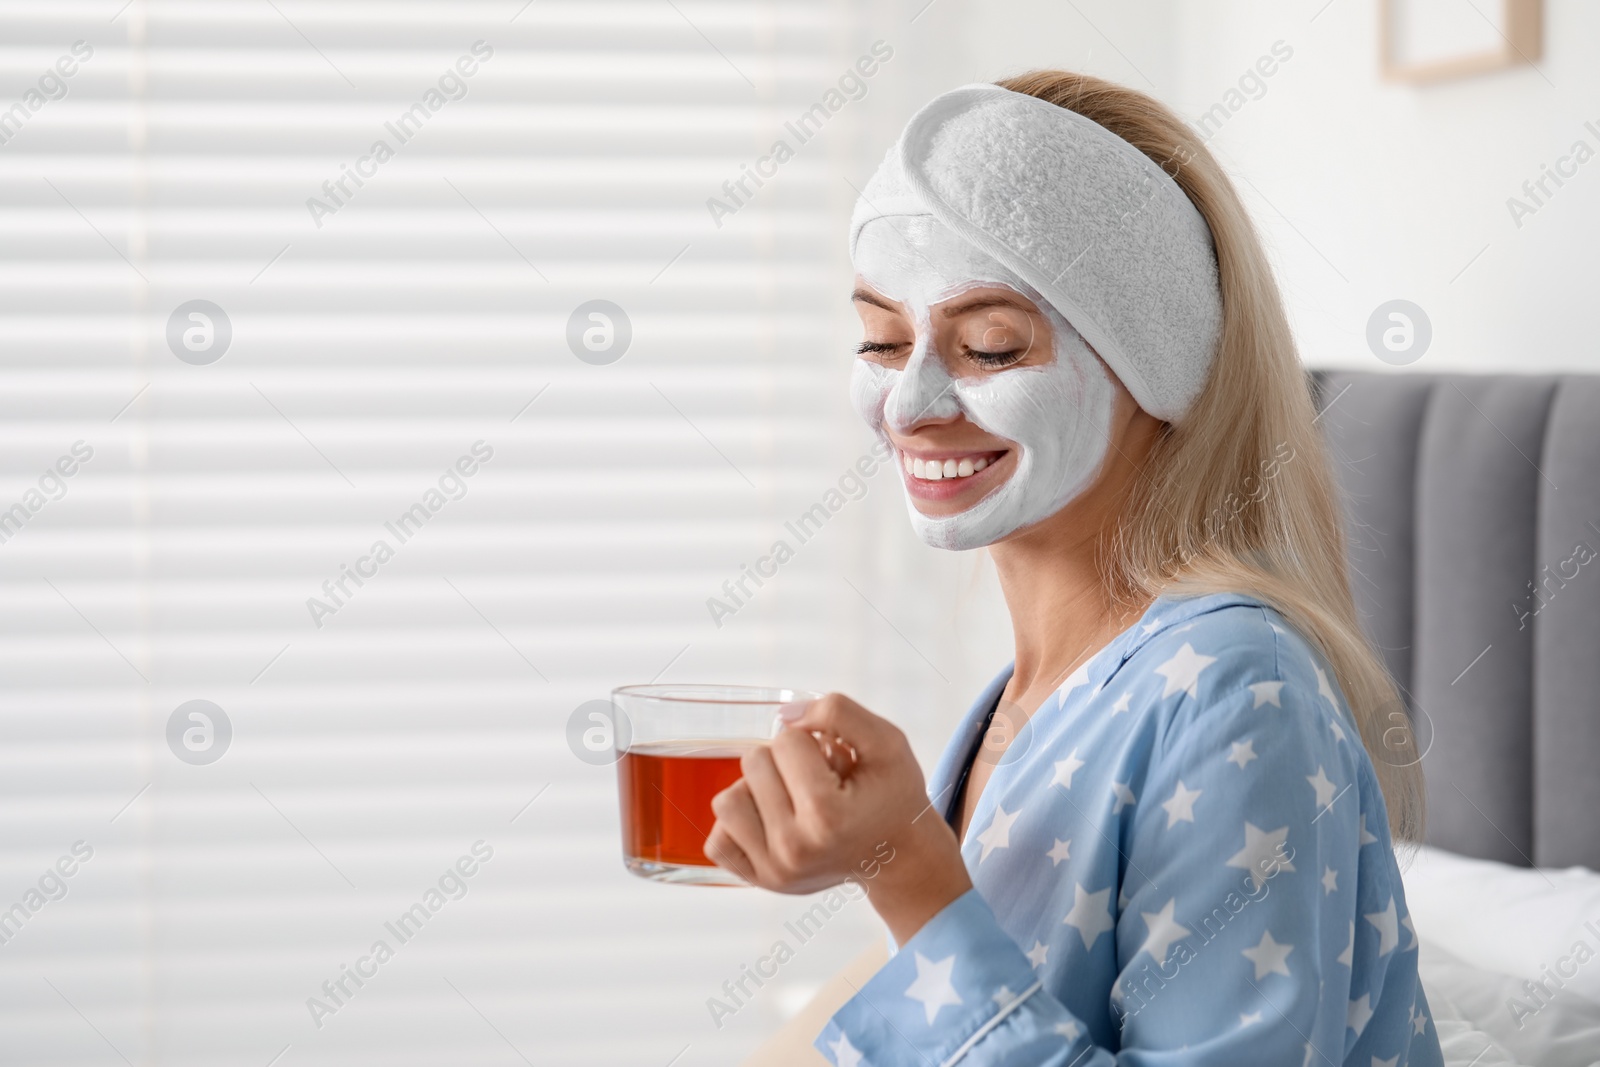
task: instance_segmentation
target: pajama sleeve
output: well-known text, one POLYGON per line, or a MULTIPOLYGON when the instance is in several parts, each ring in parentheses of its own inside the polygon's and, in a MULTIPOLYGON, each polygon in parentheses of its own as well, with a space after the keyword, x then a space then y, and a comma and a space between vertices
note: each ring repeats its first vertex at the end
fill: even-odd
MULTIPOLYGON (((1220 693, 1185 696, 1130 744, 1134 803, 1108 798, 1083 814, 1118 844, 1123 866, 1118 900, 1094 900, 1081 914, 1046 918, 1076 925, 1086 939, 1114 936, 1116 979, 1109 1006, 1121 1038, 1115 1051, 1095 1043, 1087 1025, 1043 985, 1024 951, 975 889, 937 913, 835 1016, 815 1044, 838 1067, 944 1067, 1061 1067, 1342 1064, 1359 1039, 1386 980, 1415 984, 1414 954, 1398 968, 1407 931, 1396 929, 1395 897, 1370 903, 1357 897, 1357 861, 1363 845, 1379 841, 1365 827, 1383 816, 1382 798, 1354 727, 1333 700, 1312 687, 1234 675, 1220 693)), ((1049 805, 1056 798, 1040 795, 1027 803, 1049 805)))

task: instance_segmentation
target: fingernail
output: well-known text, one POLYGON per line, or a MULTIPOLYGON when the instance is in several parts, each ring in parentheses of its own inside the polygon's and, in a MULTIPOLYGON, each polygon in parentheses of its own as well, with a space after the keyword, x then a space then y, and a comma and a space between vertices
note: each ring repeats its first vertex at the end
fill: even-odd
POLYGON ((780 706, 778 713, 780 718, 787 723, 792 723, 801 719, 809 706, 809 701, 787 703, 780 706))

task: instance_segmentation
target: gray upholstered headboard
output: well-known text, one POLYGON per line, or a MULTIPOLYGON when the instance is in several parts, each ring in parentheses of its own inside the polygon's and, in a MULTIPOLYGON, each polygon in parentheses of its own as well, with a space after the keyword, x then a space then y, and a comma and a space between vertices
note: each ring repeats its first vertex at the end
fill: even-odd
POLYGON ((1600 555, 1600 377, 1317 372, 1314 376, 1323 425, 1345 493, 1350 524, 1354 594, 1368 628, 1409 701, 1426 754, 1428 842, 1459 853, 1521 865, 1600 867, 1600 555))

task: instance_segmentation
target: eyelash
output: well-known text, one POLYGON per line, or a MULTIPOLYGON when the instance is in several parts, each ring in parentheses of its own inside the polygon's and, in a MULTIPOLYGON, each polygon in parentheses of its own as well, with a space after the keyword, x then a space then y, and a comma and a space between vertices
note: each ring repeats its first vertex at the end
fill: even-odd
POLYGON ((1023 350, 1016 349, 999 352, 990 352, 968 349, 964 349, 963 356, 988 369, 996 369, 1012 365, 1020 360, 1024 354, 1023 350))
MULTIPOLYGON (((963 347, 963 357, 987 369, 998 369, 1017 363, 1023 354, 1022 350, 1016 349, 999 352, 987 352, 963 347)), ((887 343, 866 341, 859 344, 857 348, 857 355, 880 354, 890 353, 905 346, 905 343, 887 343)))

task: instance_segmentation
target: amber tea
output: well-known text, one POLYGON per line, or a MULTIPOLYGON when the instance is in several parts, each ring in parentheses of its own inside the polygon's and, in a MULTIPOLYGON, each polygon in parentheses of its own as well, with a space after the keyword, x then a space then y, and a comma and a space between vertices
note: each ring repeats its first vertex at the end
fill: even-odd
POLYGON ((741 778, 740 760, 747 751, 768 741, 779 729, 778 709, 785 703, 816 698, 816 694, 787 689, 701 685, 625 686, 612 692, 613 709, 618 718, 618 780, 624 863, 631 872, 648 879, 691 884, 740 885, 744 880, 715 864, 703 851, 714 820, 711 798, 741 778))

